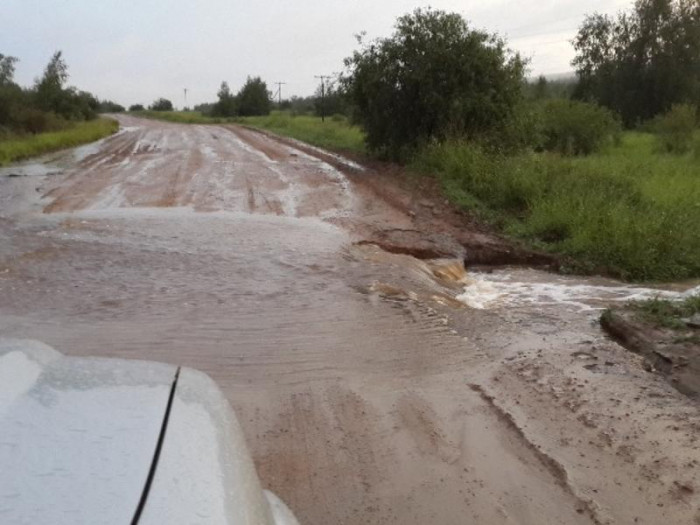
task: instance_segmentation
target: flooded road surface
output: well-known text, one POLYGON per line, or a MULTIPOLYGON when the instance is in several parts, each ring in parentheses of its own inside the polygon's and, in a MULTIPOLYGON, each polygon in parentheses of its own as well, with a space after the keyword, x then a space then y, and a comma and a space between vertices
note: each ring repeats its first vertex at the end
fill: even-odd
POLYGON ((56 157, 45 170, 12 168, 19 177, 0 176, 0 336, 39 339, 68 354, 150 359, 199 368, 214 377, 238 412, 263 484, 283 497, 304 524, 457 524, 700 523, 700 423, 698 406, 642 367, 641 359, 604 338, 595 320, 604 302, 650 292, 609 283, 560 278, 529 270, 467 273, 458 261, 422 261, 358 243, 366 232, 384 228, 409 228, 412 218, 355 186, 338 170, 311 155, 245 129, 178 125, 120 117, 123 131, 86 151, 56 157))

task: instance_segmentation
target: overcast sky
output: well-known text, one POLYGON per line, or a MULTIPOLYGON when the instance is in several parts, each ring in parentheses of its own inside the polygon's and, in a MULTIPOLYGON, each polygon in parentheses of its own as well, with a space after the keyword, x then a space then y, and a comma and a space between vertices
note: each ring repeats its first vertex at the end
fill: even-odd
POLYGON ((29 85, 42 71, 54 51, 63 50, 70 74, 70 84, 125 105, 136 103, 148 104, 160 96, 171 99, 176 106, 183 106, 183 88, 188 88, 188 104, 214 100, 221 81, 226 79, 236 92, 248 75, 259 75, 271 86, 272 82, 285 81, 283 96, 312 94, 317 84, 314 76, 342 71, 342 60, 356 48, 355 34, 365 30, 370 38, 388 36, 397 17, 418 7, 430 6, 460 13, 475 27, 498 33, 508 39, 511 47, 531 59, 531 75, 568 73, 573 53, 570 42, 585 13, 613 13, 631 6, 632 0, 436 0, 422 2, 410 0, 188 0, 0 0, 0 53, 19 57, 16 79, 21 85, 29 85))

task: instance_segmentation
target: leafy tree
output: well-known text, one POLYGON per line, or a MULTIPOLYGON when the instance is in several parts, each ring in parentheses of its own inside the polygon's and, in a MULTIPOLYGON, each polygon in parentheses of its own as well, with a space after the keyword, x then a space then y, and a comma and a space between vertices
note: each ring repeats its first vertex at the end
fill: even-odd
POLYGON ((237 95, 238 103, 238 114, 243 116, 269 115, 271 106, 270 95, 268 91, 266 83, 259 77, 248 77, 246 82, 237 95))
POLYGON ((5 85, 13 83, 14 74, 15 70, 15 63, 19 60, 15 57, 9 56, 0 53, 0 85, 5 85))
POLYGON ((173 111, 173 106, 171 101, 167 99, 163 98, 159 98, 150 105, 149 109, 153 111, 173 111))
POLYGON ((68 69, 66 64, 62 57, 62 51, 57 51, 52 57, 45 69, 42 77, 36 82, 35 89, 35 95, 38 107, 44 111, 49 111, 66 116, 70 111, 67 102, 68 96, 64 89, 64 85, 68 78, 68 69))
POLYGON ((144 111, 145 107, 141 104, 134 104, 130 106, 129 107, 128 111, 131 112, 140 111, 144 111))
POLYGON ((632 10, 620 14, 615 18, 594 13, 586 18, 573 42, 577 54, 573 62, 580 80, 576 93, 577 98, 594 100, 620 113, 625 124, 630 126, 666 111, 675 103, 700 103, 700 2, 696 0, 637 0, 632 10))
POLYGON ((237 112, 236 103, 236 98, 232 93, 227 82, 223 81, 218 93, 218 101, 211 110, 212 116, 229 117, 235 116, 237 112))
POLYGON ((365 130, 368 149, 397 158, 408 152, 422 142, 433 138, 442 139, 450 135, 478 136, 501 126, 512 117, 516 106, 521 99, 525 61, 505 48, 505 42, 496 36, 471 28, 460 15, 432 9, 417 9, 412 13, 398 18, 393 36, 366 43, 358 36, 361 49, 345 60, 348 71, 344 78, 345 87, 355 108, 355 118, 365 130))

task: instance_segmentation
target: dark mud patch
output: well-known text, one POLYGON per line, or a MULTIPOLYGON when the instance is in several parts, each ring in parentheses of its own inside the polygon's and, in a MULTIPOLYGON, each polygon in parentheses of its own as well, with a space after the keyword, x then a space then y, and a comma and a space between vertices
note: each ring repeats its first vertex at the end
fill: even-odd
POLYGON ((649 372, 662 374, 680 392, 694 399, 700 399, 700 330, 696 329, 678 330, 656 327, 637 319, 634 311, 626 309, 607 310, 601 317, 601 326, 610 336, 625 348, 644 357, 643 367, 649 372))

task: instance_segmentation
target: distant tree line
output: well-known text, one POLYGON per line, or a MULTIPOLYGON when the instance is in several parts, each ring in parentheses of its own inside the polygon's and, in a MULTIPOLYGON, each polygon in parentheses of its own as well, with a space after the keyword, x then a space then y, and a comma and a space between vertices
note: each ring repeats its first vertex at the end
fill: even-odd
POLYGON ((0 134, 19 133, 36 133, 63 129, 73 122, 94 119, 99 112, 106 111, 112 112, 123 111, 124 108, 109 101, 100 102, 94 95, 73 87, 67 87, 68 68, 60 50, 52 56, 41 77, 37 79, 31 88, 23 88, 14 81, 15 68, 18 58, 0 54, 0 134))

